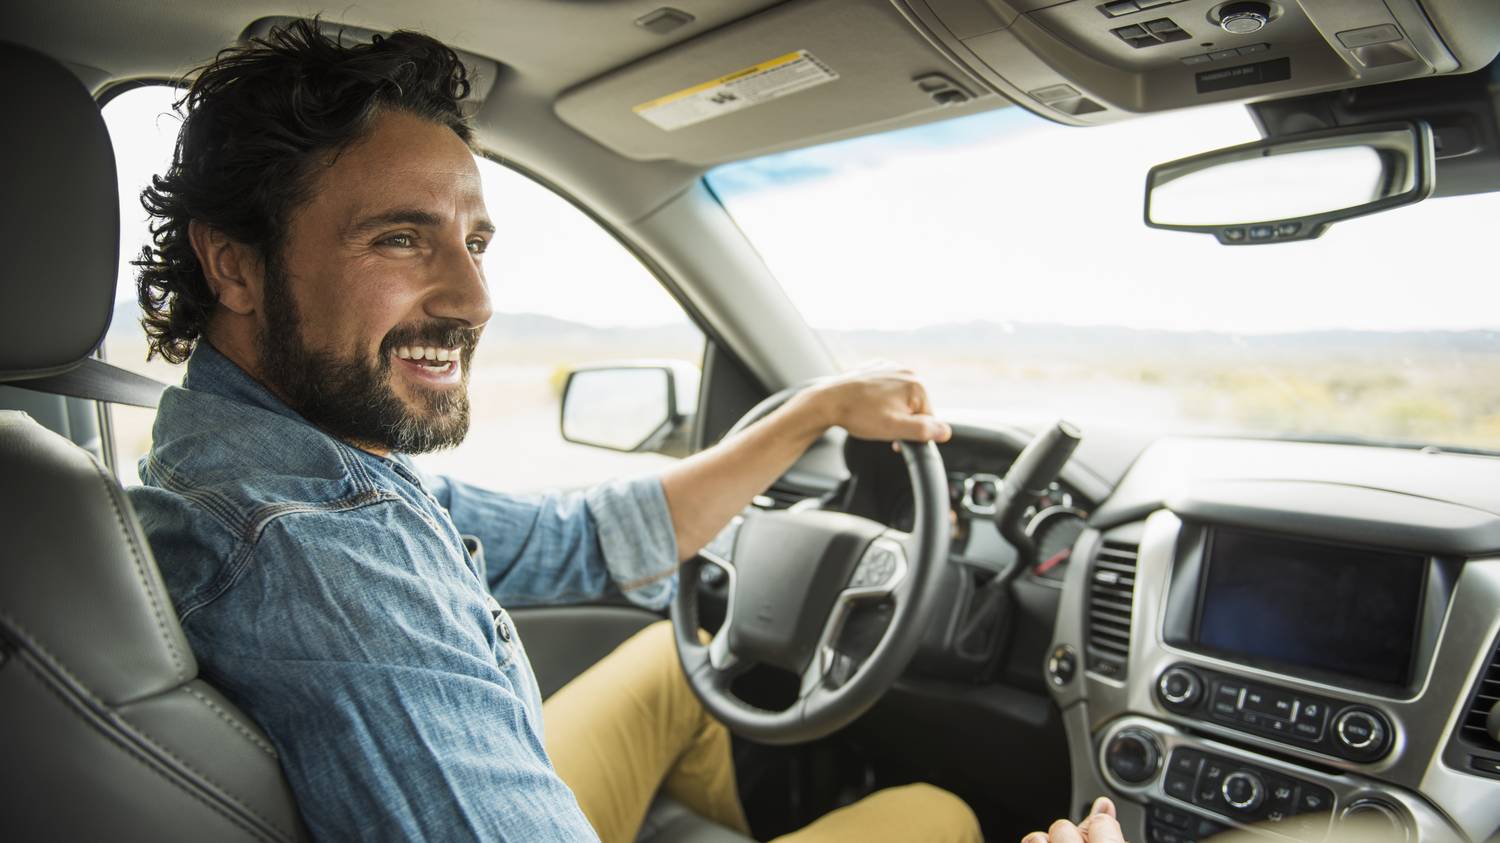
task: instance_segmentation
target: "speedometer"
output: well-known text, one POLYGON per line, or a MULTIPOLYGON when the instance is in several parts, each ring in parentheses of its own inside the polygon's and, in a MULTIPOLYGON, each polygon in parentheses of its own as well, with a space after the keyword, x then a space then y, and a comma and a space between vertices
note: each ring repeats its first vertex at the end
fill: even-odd
POLYGON ((1034 545, 1036 562, 1030 572, 1033 576, 1059 582, 1065 578, 1067 563, 1071 556, 1073 546, 1085 528, 1086 512, 1073 507, 1059 504, 1041 510, 1034 515, 1027 525, 1026 530, 1034 545))

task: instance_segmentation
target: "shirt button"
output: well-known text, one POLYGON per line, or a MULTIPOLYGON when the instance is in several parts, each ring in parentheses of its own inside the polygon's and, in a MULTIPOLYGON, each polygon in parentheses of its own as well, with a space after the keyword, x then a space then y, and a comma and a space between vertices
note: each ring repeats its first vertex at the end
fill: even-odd
POLYGON ((499 619, 497 627, 499 636, 502 641, 509 642, 512 638, 508 623, 503 619, 499 619))

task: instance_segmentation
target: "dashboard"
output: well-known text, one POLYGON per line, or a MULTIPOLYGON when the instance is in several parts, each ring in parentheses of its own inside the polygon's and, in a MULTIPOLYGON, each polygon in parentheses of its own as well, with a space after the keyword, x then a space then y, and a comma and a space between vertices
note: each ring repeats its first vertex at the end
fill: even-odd
POLYGON ((1128 839, 1168 843, 1202 840, 1235 828, 1273 840, 1321 841, 1356 827, 1358 839, 1485 841, 1500 830, 1500 522, 1500 461, 1486 457, 1360 446, 1183 437, 1150 444, 1088 518, 1070 554, 1045 665, 1048 687, 1063 716, 1072 768, 1073 806, 1083 805, 1101 792, 1115 797, 1128 839))

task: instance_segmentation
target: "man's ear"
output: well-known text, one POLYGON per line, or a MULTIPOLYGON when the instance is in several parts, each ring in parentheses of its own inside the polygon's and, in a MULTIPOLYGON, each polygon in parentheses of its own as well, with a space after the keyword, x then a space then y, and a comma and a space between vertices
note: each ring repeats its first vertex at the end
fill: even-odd
POLYGON ((189 222, 189 239, 208 284, 221 306, 237 314, 248 315, 259 309, 263 290, 263 270, 259 258, 251 248, 231 238, 221 230, 194 219, 189 222))

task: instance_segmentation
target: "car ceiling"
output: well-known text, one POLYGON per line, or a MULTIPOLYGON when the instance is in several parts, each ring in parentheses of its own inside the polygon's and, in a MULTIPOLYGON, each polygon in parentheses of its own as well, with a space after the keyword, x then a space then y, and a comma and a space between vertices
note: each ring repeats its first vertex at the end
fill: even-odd
POLYGON ((26 44, 67 62, 96 91, 118 81, 181 76, 267 18, 307 17, 319 12, 330 23, 376 32, 404 28, 423 30, 490 65, 479 70, 489 94, 474 116, 481 141, 498 154, 551 179, 615 222, 626 224, 663 205, 715 163, 1017 103, 1057 122, 1087 125, 1201 103, 1265 99, 1480 68, 1500 50, 1500 3, 1401 0, 1379 3, 1313 0, 1273 4, 1281 13, 1264 33, 1239 40, 1269 42, 1269 55, 1295 61, 1295 78, 1208 93, 1191 90, 1199 69, 1187 64, 1208 37, 1239 44, 1210 26, 1220 0, 1140 0, 1141 12, 1116 18, 1090 0, 673 0, 693 20, 663 35, 635 23, 664 5, 658 0, 426 0, 370 0, 333 9, 239 0, 138 0, 100 4, 91 0, 49 0, 10 8, 0 37, 26 44), (664 130, 642 118, 636 106, 803 49, 836 72, 837 81, 680 129, 664 130), (1166 15, 1195 31, 1192 39, 1134 50, 1112 32, 1123 23, 1166 15), (1386 58, 1376 62, 1341 43, 1350 31, 1394 25, 1401 41, 1378 46, 1386 58), (918 81, 935 75, 960 90, 962 102, 942 104, 918 81))

